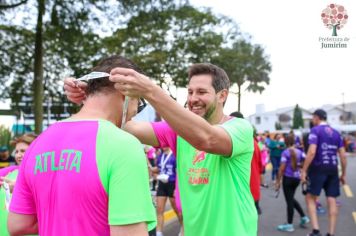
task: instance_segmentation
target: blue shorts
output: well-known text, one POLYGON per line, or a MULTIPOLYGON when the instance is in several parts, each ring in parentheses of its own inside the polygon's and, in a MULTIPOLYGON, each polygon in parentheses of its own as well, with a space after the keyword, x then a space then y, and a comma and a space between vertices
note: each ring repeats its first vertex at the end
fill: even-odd
POLYGON ((308 175, 309 181, 307 192, 315 196, 319 196, 321 192, 323 188, 327 197, 338 197, 340 194, 340 182, 339 177, 337 173, 325 173, 313 171, 309 171, 308 175))

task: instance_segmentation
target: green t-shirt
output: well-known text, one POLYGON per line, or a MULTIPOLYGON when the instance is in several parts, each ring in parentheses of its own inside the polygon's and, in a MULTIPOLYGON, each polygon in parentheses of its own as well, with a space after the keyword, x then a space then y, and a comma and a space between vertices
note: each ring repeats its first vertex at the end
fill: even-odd
POLYGON ((105 120, 68 120, 53 124, 36 139, 27 150, 21 165, 10 207, 11 212, 22 214, 37 214, 40 235, 110 235, 109 225, 129 225, 142 222, 146 222, 149 231, 156 226, 156 216, 149 187, 149 178, 147 162, 142 146, 138 139, 105 120))
POLYGON ((201 152, 197 150, 179 136, 177 140, 177 160, 178 180, 183 212, 185 236, 252 236, 257 235, 257 222, 258 218, 252 195, 250 191, 250 179, 251 161, 254 148, 253 141, 253 130, 249 122, 243 119, 234 118, 221 125, 231 137, 233 148, 231 157, 226 157, 219 155, 201 152))
MULTIPOLYGON (((9 234, 7 228, 8 211, 6 208, 6 202, 5 204, 6 195, 5 191, 3 187, 0 187, 0 236, 8 236, 9 234)), ((12 180, 16 180, 16 179, 18 175, 18 169, 15 170, 9 173, 5 176, 6 178, 12 180)))

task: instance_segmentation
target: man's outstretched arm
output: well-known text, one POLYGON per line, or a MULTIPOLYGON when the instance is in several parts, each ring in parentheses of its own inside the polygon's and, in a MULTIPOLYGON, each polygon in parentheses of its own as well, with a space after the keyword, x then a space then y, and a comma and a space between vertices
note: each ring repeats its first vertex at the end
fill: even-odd
POLYGON ((125 95, 133 97, 143 97, 150 102, 150 103, 164 119, 177 133, 180 136, 192 145, 199 150, 207 152, 230 156, 232 152, 232 143, 229 134, 221 127, 211 125, 205 120, 199 116, 185 109, 169 96, 158 86, 153 83, 149 78, 130 69, 120 68, 116 68, 112 70, 110 80, 116 83, 115 87, 125 95))
POLYGON ((160 145, 155 134, 152 126, 150 122, 136 121, 130 120, 132 121, 128 121, 125 125, 124 130, 130 133, 140 140, 141 143, 152 146, 156 147, 160 145))

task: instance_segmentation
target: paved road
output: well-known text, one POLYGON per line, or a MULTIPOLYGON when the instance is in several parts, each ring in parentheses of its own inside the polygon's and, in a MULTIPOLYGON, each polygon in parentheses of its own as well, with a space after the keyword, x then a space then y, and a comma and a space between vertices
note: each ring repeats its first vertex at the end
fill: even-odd
MULTIPOLYGON (((291 233, 280 232, 275 229, 277 225, 286 222, 286 206, 282 192, 280 196, 277 199, 273 197, 273 193, 272 189, 266 189, 262 188, 261 191, 262 196, 261 203, 261 207, 263 212, 259 220, 259 236, 282 236, 286 235, 297 236, 304 236, 311 231, 310 225, 307 229, 302 229, 297 226, 299 222, 299 216, 295 211, 294 224, 297 227, 295 231, 291 233)), ((355 196, 351 197, 346 196, 346 191, 342 189, 342 193, 339 199, 341 203, 339 210, 339 217, 337 225, 336 234, 338 236, 356 236, 356 201, 355 196)), ((351 193, 356 194, 356 155, 348 157, 347 179, 347 183, 351 189, 351 193)), ((179 225, 176 219, 172 219, 165 227, 164 232, 164 236, 177 236, 179 231, 179 225)), ((327 214, 319 216, 319 223, 324 236, 327 232, 327 214)), ((296 197, 307 213, 304 199, 299 186, 296 197)), ((325 198, 323 195, 320 200, 325 207, 325 198)), ((270 173, 266 173, 266 179, 270 179, 270 173)))

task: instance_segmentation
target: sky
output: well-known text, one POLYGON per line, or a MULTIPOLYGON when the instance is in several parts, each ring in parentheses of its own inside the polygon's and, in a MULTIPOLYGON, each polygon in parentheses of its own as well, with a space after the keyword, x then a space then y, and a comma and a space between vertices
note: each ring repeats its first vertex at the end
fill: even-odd
MULTIPOLYGON (((232 18, 239 24, 240 30, 252 36, 252 43, 263 45, 272 65, 272 71, 270 75, 270 83, 262 94, 256 93, 243 92, 241 103, 241 111, 247 116, 255 113, 256 104, 264 104, 267 111, 298 104, 304 108, 315 108, 325 104, 340 104, 344 102, 356 102, 356 0, 341 0, 336 2, 321 0, 287 0, 190 0, 193 5, 199 7, 210 7, 214 13, 226 15, 232 18), (349 16, 348 21, 342 29, 338 31, 338 38, 349 37, 347 48, 333 48, 321 49, 319 38, 331 38, 331 30, 325 27, 321 18, 321 12, 331 3, 339 4, 344 6, 349 16)), ((237 109, 237 98, 235 94, 231 93, 225 106, 225 112, 229 114, 237 109)), ((186 97, 186 89, 178 89, 177 96, 179 103, 184 104, 186 97)), ((0 109, 8 106, 0 103, 0 109)))
MULTIPOLYGON (((270 83, 262 94, 245 92, 242 96, 241 109, 245 116, 255 113, 256 104, 264 104, 267 112, 278 108, 299 105, 305 108, 315 108, 325 104, 341 104, 344 98, 345 103, 356 102, 356 0, 335 1, 315 0, 311 1, 303 0, 247 0, 191 0, 192 4, 198 7, 210 7, 213 12, 231 17, 239 24, 240 30, 251 35, 253 43, 262 45, 269 56, 272 67, 270 75, 270 83), (338 37, 343 39, 348 36, 349 40, 346 48, 322 48, 318 37, 331 37, 332 31, 324 26, 321 17, 322 10, 332 3, 343 5, 349 15, 349 19, 343 28, 338 31, 338 37)), ((225 112, 229 113, 237 109, 237 96, 231 93, 225 107, 225 112)))

